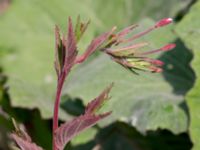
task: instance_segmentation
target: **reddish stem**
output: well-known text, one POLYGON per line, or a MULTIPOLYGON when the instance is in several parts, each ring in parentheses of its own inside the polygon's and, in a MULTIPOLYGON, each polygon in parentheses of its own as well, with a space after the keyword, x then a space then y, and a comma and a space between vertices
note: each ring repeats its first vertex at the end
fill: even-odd
POLYGON ((83 60, 84 62, 86 58, 87 58, 85 54, 82 55, 76 58, 75 62, 73 63, 78 64, 79 64, 83 62, 83 60))
POLYGON ((53 139, 52 138, 53 142, 53 150, 58 150, 56 146, 55 139, 55 132, 58 127, 58 117, 60 102, 61 95, 62 89, 65 79, 66 75, 65 74, 67 73, 63 73, 58 80, 56 95, 54 106, 54 110, 53 121, 53 129, 52 133, 53 139))

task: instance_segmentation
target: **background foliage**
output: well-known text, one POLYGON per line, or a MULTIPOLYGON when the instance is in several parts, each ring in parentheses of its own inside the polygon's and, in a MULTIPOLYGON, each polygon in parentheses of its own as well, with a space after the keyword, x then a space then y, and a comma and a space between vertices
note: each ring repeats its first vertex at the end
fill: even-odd
POLYGON ((112 110, 113 114, 98 125, 84 132, 73 140, 68 147, 75 150, 82 149, 88 150, 101 148, 107 150, 113 149, 118 150, 122 149, 129 150, 155 150, 159 149, 168 150, 188 150, 192 148, 193 141, 193 150, 200 150, 199 140, 200 130, 199 111, 199 71, 200 54, 197 46, 200 38, 200 24, 199 20, 200 6, 200 2, 192 0, 171 0, 167 1, 163 0, 95 0, 97 1, 89 0, 47 0, 34 0, 30 1, 24 0, 12 0, 5 11, 0 11, 0 65, 1 69, 0 78, 0 149, 11 149, 13 144, 8 138, 8 133, 12 131, 12 125, 10 121, 10 116, 14 117, 27 128, 36 143, 50 150, 51 132, 51 123, 53 103, 55 87, 55 75, 53 66, 54 48, 54 25, 57 24, 66 32, 66 27, 67 17, 71 15, 74 19, 80 14, 83 19, 90 19, 91 23, 88 31, 79 45, 79 50, 83 51, 93 37, 104 31, 108 31, 113 25, 117 25, 119 29, 134 23, 139 22, 140 26, 134 33, 153 25, 156 20, 167 17, 171 17, 175 19, 175 23, 166 28, 162 28, 146 36, 142 40, 151 42, 151 48, 159 47, 163 44, 171 42, 175 42, 178 46, 172 51, 156 56, 165 62, 165 71, 161 74, 153 74, 141 72, 139 76, 134 75, 113 62, 104 55, 98 54, 92 57, 89 61, 74 69, 65 87, 62 102, 60 114, 60 120, 64 121, 82 113, 85 105, 89 101, 94 97, 111 82, 114 81, 115 85, 111 94, 112 98, 103 109, 112 110))

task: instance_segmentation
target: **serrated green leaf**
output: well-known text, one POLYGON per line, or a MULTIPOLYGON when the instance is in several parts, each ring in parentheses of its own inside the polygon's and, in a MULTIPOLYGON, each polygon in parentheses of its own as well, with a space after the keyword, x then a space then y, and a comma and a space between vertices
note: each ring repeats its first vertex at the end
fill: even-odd
POLYGON ((84 150, 99 149, 112 150, 110 149, 119 150, 170 150, 189 150, 192 146, 188 136, 185 134, 175 135, 170 132, 165 130, 161 130, 152 132, 147 132, 149 133, 145 136, 142 135, 134 128, 126 124, 119 122, 118 122, 99 130, 95 138, 96 139, 91 141, 84 144, 75 145, 70 149, 75 150, 84 150), (170 143, 176 143, 174 144, 168 144, 170 143))
POLYGON ((200 108, 200 78, 199 80, 200 74, 200 52, 199 48, 200 38, 200 21, 199 17, 200 11, 200 1, 198 1, 190 10, 189 12, 183 19, 176 27, 176 31, 185 43, 188 48, 192 50, 194 57, 192 62, 192 66, 194 70, 196 75, 196 79, 195 84, 191 91, 188 93, 186 97, 188 106, 189 106, 190 118, 190 128, 189 126, 190 135, 194 145, 192 150, 199 150, 200 148, 200 138, 199 140, 200 132, 200 120, 199 116, 200 112, 199 106, 200 108))

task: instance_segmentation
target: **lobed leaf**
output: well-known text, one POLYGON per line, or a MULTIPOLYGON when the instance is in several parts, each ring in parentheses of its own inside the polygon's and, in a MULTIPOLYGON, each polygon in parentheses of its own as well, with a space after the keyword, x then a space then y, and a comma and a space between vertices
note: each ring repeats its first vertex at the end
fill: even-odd
POLYGON ((99 96, 89 103, 88 104, 85 111, 85 114, 92 114, 98 111, 104 103, 105 101, 109 99, 109 96, 108 95, 113 85, 113 83, 103 91, 99 96))
POLYGON ((105 42, 107 41, 115 29, 115 26, 111 31, 104 33, 101 35, 92 40, 88 47, 87 48, 83 55, 82 55, 77 59, 77 63, 81 63, 87 59, 85 58, 87 58, 95 51, 101 47, 104 43, 105 42))
POLYGON ((16 123, 15 119, 12 119, 13 124, 15 129, 15 132, 11 134, 11 136, 15 141, 17 144, 21 149, 22 150, 42 150, 42 148, 38 146, 34 143, 32 142, 31 138, 25 131, 20 129, 19 125, 16 123))
POLYGON ((99 115, 87 114, 80 116, 76 118, 70 122, 69 123, 67 122, 57 129, 55 134, 56 136, 56 145, 59 150, 63 150, 66 144, 74 137, 84 130, 89 128, 95 124, 100 120, 108 116, 112 112, 108 112, 108 113, 101 114, 99 115))
POLYGON ((78 52, 77 53, 76 40, 75 34, 74 32, 71 18, 69 16, 68 23, 68 33, 66 41, 66 55, 64 63, 64 70, 67 69, 71 69, 72 65, 73 65, 78 52))
POLYGON ((55 135, 56 145, 59 150, 63 150, 66 144, 74 137, 84 130, 92 126, 98 122, 100 120, 106 117, 111 114, 111 112, 103 113, 104 114, 95 115, 95 113, 102 105, 107 99, 108 101, 108 94, 110 91, 113 84, 110 85, 110 86, 103 91, 100 95, 87 105, 85 112, 85 114, 78 117, 69 122, 67 122, 62 125, 56 130, 55 135))
POLYGON ((81 38, 85 32, 88 27, 89 23, 90 25, 90 20, 89 20, 85 23, 81 22, 80 18, 80 14, 77 19, 76 26, 75 27, 75 31, 76 41, 78 42, 81 38))
POLYGON ((54 64, 55 62, 55 67, 57 75, 59 75, 61 71, 61 69, 63 65, 63 57, 61 56, 65 55, 62 53, 64 52, 63 50, 63 46, 62 41, 60 37, 60 30, 58 26, 56 26, 55 29, 55 60, 54 64))
POLYGON ((13 138, 17 144, 21 149, 22 150, 44 150, 42 148, 38 146, 34 143, 27 139, 24 139, 13 133, 11 136, 13 138))
POLYGON ((55 50, 55 69, 57 73, 58 78, 59 77, 62 75, 63 77, 63 73, 68 74, 70 70, 74 64, 74 62, 76 58, 78 51, 77 52, 76 40, 76 36, 74 32, 71 18, 69 16, 68 23, 68 32, 67 37, 63 36, 63 37, 62 41, 60 37, 60 32, 58 27, 56 25, 55 30, 55 50))

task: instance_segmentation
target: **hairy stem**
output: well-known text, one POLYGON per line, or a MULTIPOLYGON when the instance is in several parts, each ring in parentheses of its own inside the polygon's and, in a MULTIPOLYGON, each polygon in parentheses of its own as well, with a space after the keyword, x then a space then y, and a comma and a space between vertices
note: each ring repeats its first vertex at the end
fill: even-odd
POLYGON ((55 143, 55 132, 58 127, 58 117, 60 102, 61 95, 62 89, 64 83, 65 77, 65 75, 61 75, 59 79, 58 80, 56 95, 54 106, 54 110, 53 121, 53 129, 52 133, 53 139, 52 138, 53 144, 53 150, 58 150, 55 143))

